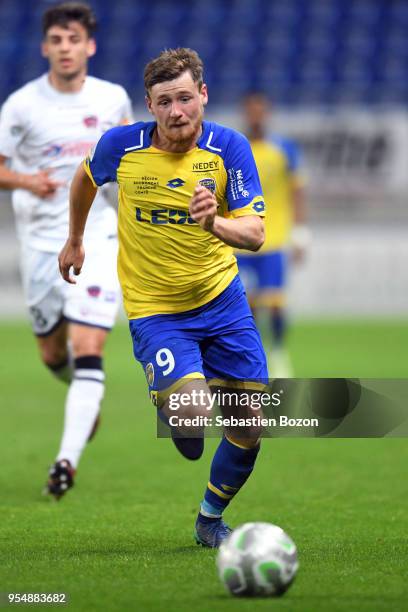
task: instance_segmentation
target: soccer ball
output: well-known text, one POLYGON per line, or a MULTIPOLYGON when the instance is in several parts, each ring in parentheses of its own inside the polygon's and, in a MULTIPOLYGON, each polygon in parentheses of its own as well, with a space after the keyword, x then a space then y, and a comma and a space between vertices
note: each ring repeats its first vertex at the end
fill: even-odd
POLYGON ((298 568, 297 551, 296 546, 292 540, 280 527, 269 523, 257 522, 255 523, 245 523, 233 531, 223 542, 220 547, 217 558, 217 565, 220 578, 229 592, 236 596, 280 596, 287 590, 295 578, 298 568))

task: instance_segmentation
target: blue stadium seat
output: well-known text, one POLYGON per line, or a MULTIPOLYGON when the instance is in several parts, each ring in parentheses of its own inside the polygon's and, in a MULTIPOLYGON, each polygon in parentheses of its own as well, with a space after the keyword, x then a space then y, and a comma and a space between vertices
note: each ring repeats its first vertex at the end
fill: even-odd
MULTIPOLYGON (((189 46, 198 50, 206 63, 206 79, 211 87, 212 103, 234 103, 242 92, 254 86, 273 88, 286 104, 339 104, 343 101, 369 104, 406 101, 406 89, 399 82, 407 82, 408 56, 408 0, 278 0, 182 0, 174 2, 163 0, 144 3, 126 0, 115 3, 104 0, 93 0, 92 4, 101 23, 97 37, 99 51, 90 65, 91 73, 124 84, 139 95, 144 95, 141 80, 144 64, 165 47, 189 46)), ((0 0, 0 21, 2 28, 0 38, 0 92, 2 97, 37 74, 44 64, 38 56, 41 14, 54 0, 28 1, 0 0)))

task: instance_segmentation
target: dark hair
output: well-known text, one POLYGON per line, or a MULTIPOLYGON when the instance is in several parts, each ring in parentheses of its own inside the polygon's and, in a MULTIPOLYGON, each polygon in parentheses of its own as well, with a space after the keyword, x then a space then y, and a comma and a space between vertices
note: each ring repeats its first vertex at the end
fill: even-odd
POLYGON ((155 84, 176 79, 187 70, 190 71, 193 81, 198 84, 200 90, 203 83, 203 63, 196 51, 188 48, 177 48, 175 49, 169 49, 162 51, 158 57, 150 61, 146 66, 144 72, 144 84, 147 94, 155 84))
POLYGON ((66 28, 70 22, 74 21, 80 23, 86 30, 89 37, 92 37, 97 27, 97 20, 91 8, 88 4, 80 2, 66 2, 49 8, 43 15, 42 22, 43 35, 46 35, 50 27, 57 25, 66 28))
POLYGON ((266 92, 261 90, 251 90, 246 92, 245 92, 242 98, 242 101, 244 104, 251 101, 255 101, 263 103, 268 104, 270 103, 270 99, 266 92))

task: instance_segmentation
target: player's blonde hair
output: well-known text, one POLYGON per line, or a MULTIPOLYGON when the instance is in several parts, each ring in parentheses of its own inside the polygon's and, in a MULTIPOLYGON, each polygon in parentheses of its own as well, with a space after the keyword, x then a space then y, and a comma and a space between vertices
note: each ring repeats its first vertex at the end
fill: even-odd
POLYGON ((147 95, 149 95, 149 91, 155 84, 176 79, 182 74, 188 70, 191 74, 193 81, 198 84, 199 91, 203 83, 203 63, 197 52, 189 48, 177 48, 175 49, 167 49, 161 52, 159 56, 149 62, 146 66, 144 72, 144 84, 147 95))

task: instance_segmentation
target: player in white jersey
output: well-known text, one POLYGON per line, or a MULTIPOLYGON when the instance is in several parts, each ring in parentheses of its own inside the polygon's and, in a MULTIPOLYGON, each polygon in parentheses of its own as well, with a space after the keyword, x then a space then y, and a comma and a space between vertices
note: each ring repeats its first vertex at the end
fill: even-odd
POLYGON ((103 132, 113 126, 131 121, 131 105, 125 90, 120 86, 87 75, 87 61, 97 51, 93 36, 97 21, 88 5, 68 2, 48 9, 43 16, 43 33, 42 54, 49 60, 49 72, 24 86, 9 97, 3 105, 0 120, 0 188, 11 189, 18 234, 21 244, 21 266, 25 298, 43 362, 60 379, 70 384, 65 407, 65 424, 59 451, 50 472, 46 490, 58 499, 72 484, 81 453, 97 426, 104 385, 102 355, 107 334, 113 325, 119 305, 119 290, 115 266, 116 242, 116 214, 103 192, 99 193, 84 238, 88 246, 87 264, 77 286, 66 285, 59 275, 57 256, 68 232, 68 206, 70 182, 79 163, 99 139, 103 132))

